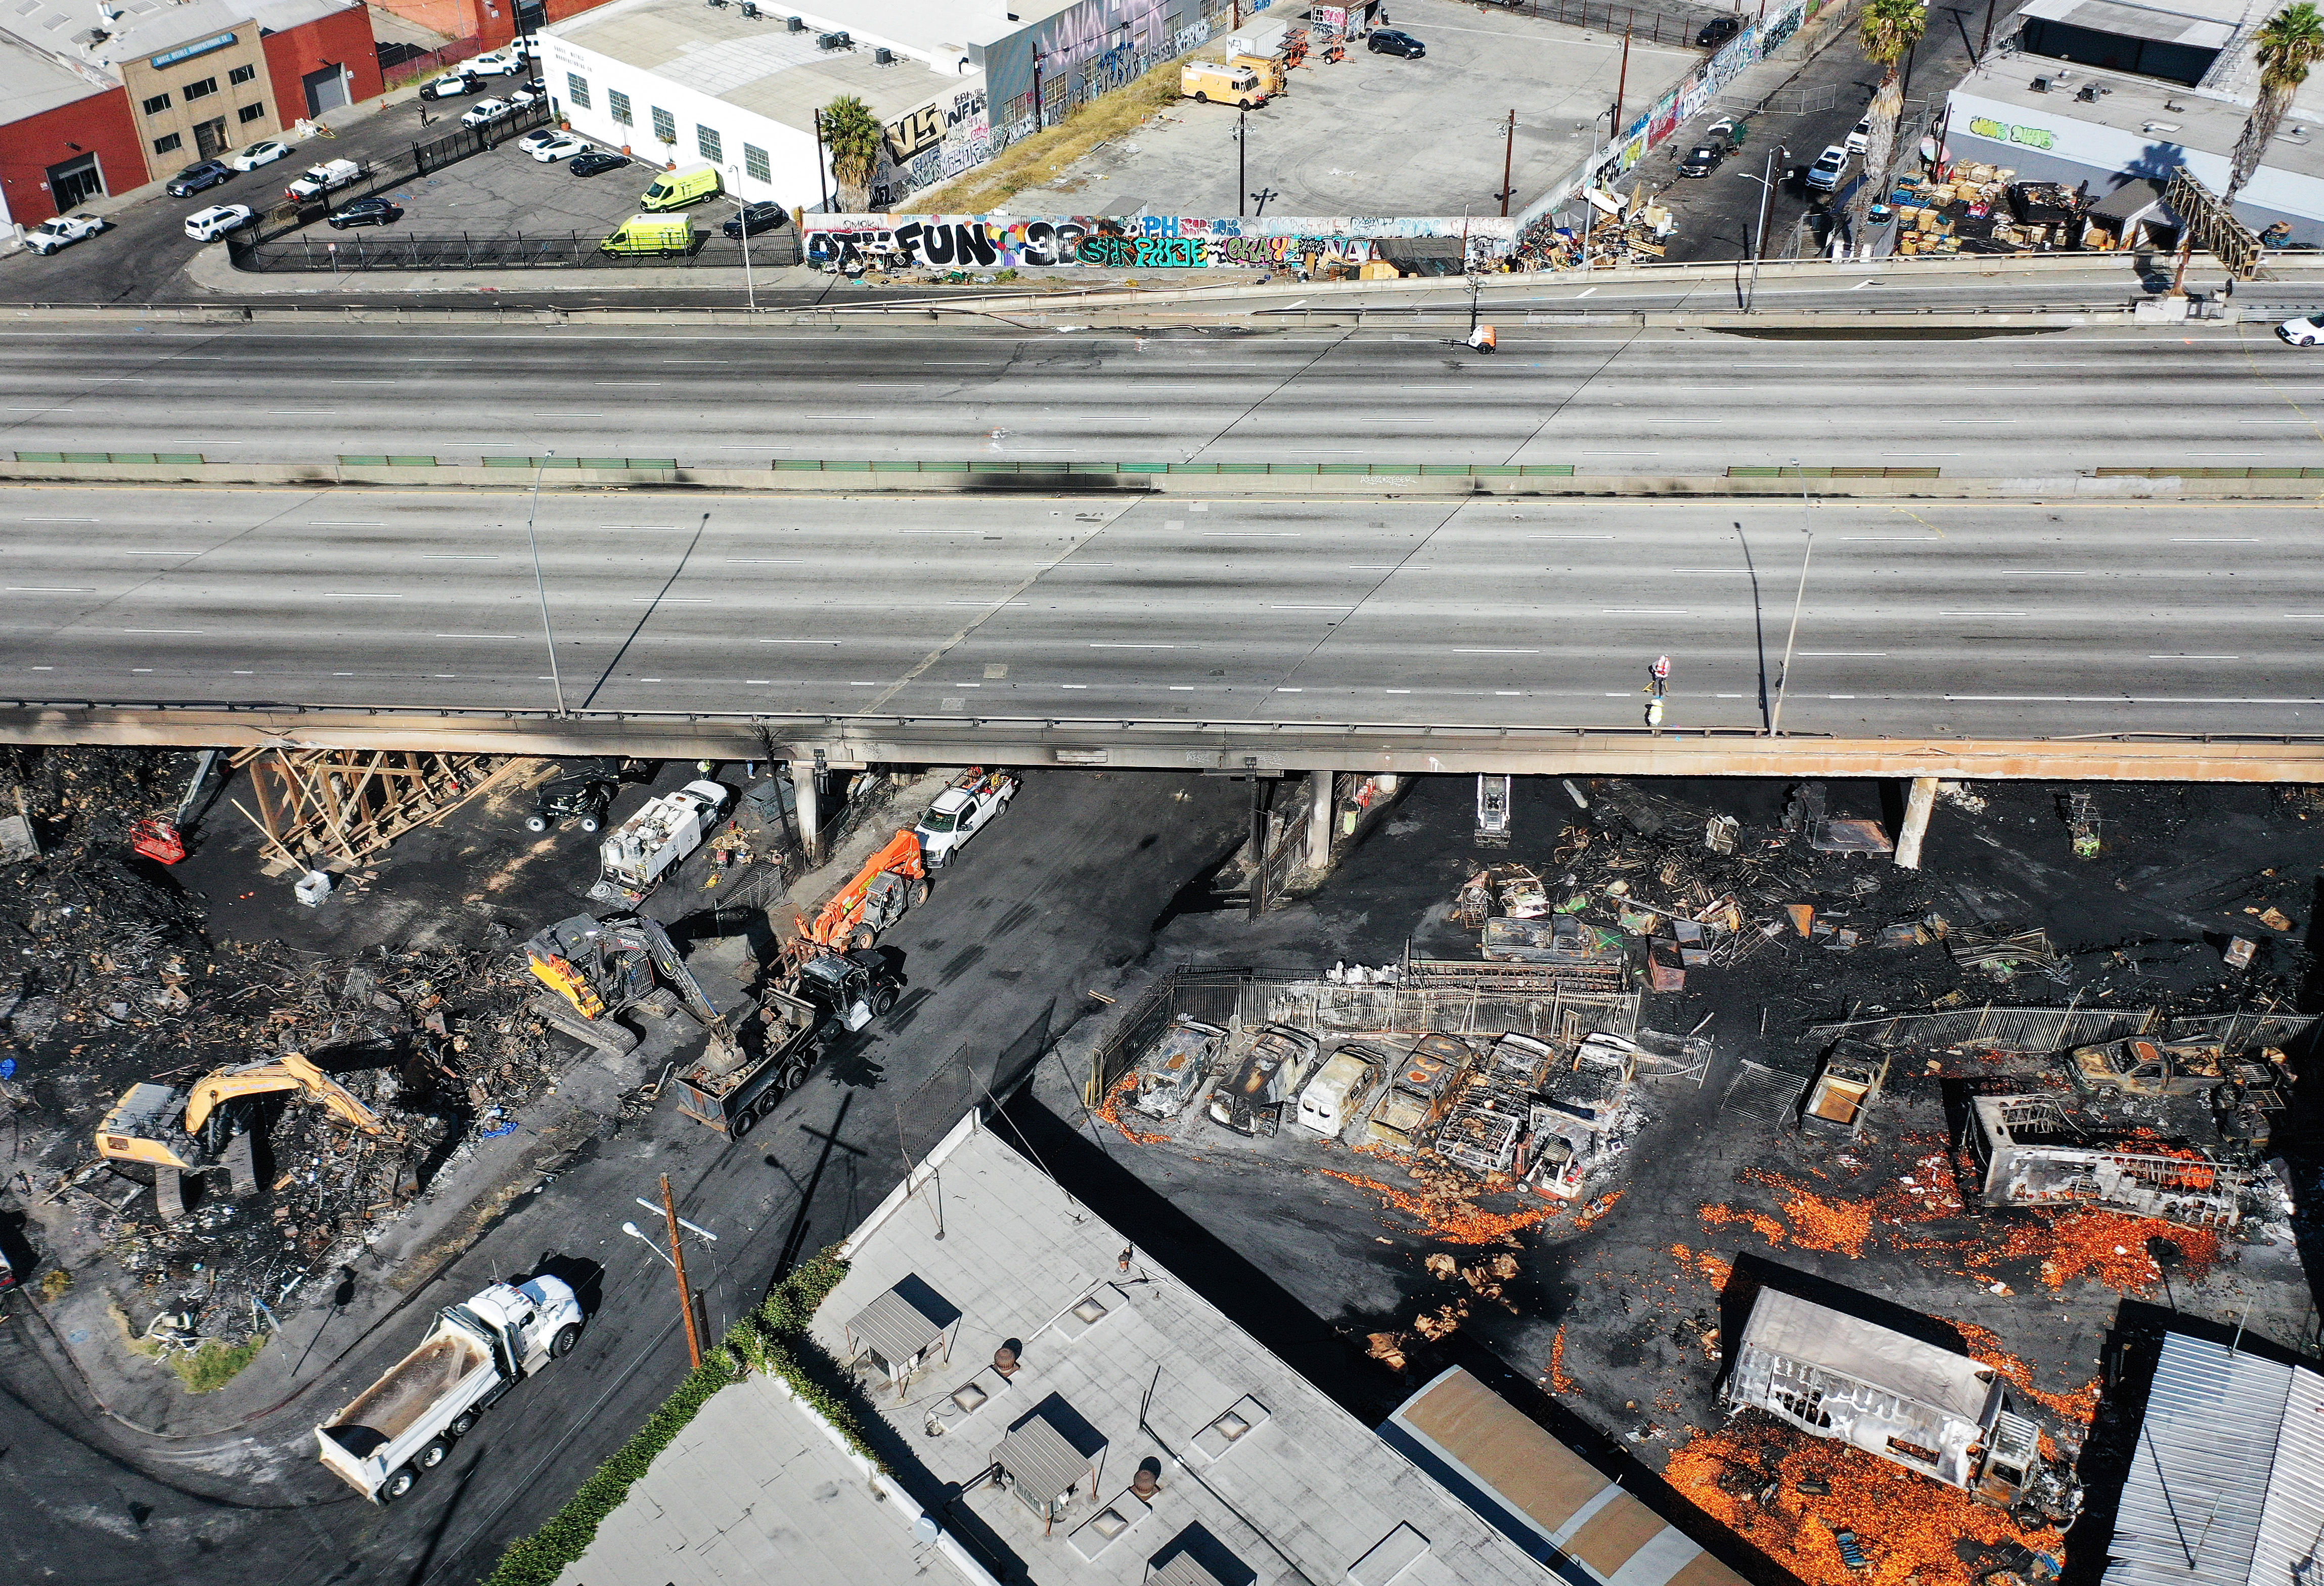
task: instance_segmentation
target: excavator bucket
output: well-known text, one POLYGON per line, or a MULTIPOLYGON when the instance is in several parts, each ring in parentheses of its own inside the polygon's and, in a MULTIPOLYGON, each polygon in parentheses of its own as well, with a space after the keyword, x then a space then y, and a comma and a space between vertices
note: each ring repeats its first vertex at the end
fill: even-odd
POLYGON ((605 1006, 602 999, 566 958, 553 954, 528 952, 528 965, 532 974, 586 1019, 597 1019, 604 1016, 605 1006))

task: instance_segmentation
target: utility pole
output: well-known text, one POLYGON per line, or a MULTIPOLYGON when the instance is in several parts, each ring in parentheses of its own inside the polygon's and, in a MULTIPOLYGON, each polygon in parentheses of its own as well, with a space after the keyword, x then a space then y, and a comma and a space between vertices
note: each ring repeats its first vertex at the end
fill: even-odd
POLYGON ((1247 143, 1248 109, 1239 109, 1239 120, 1236 135, 1238 146, 1238 170, 1239 217, 1248 217, 1249 192, 1247 176, 1247 143))
POLYGON ((692 1368, 698 1369, 702 1363, 701 1341, 695 1311, 694 1296, 687 1279, 679 1228, 669 1176, 665 1173, 659 1178, 672 1256, 672 1262, 678 1286, 692 1368))
POLYGON ((1508 113, 1505 156, 1504 180, 1500 197, 1500 214, 1503 218, 1508 217, 1511 192, 1516 110, 1512 108, 1508 113))
POLYGON ((825 150, 820 110, 816 109, 811 112, 817 152, 818 178, 822 211, 826 214, 831 213, 831 199, 825 168, 825 150))
MULTIPOLYGON (((751 259, 751 231, 748 215, 749 204, 730 192, 728 196, 738 205, 737 223, 741 230, 740 241, 746 287, 746 295, 749 309, 755 314, 755 289, 751 259)), ((737 187, 740 183, 741 171, 731 164, 727 169, 737 187)))
POLYGON ((528 517, 527 533, 536 577, 536 586, 544 630, 544 634, 558 715, 560 720, 567 715, 548 604, 535 529, 540 488, 545 469, 555 456, 551 448, 537 465, 536 480, 528 517))
POLYGON ((1032 52, 1033 72, 1033 104, 1036 133, 1043 129, 1044 120, 1042 92, 1041 54, 1037 46, 1032 52))
POLYGON ((1989 0, 1982 36, 1978 52, 1978 63, 1982 64, 1990 44, 1994 26, 1997 0, 1989 0))
POLYGON ((1609 139, 1618 143, 1620 136, 1620 122, 1627 84, 1627 72, 1632 33, 1626 28, 1623 43, 1623 51, 1618 83, 1618 89, 1613 106, 1612 124, 1609 129, 1609 139))
POLYGON ((1756 301, 1756 290, 1759 277, 1760 265, 1764 259, 1767 228, 1770 223, 1774 192, 1773 170, 1779 158, 1788 161, 1788 148, 1780 145, 1769 153, 1763 185, 1763 196, 1752 262, 1753 267, 1744 310, 1751 312, 1756 301))

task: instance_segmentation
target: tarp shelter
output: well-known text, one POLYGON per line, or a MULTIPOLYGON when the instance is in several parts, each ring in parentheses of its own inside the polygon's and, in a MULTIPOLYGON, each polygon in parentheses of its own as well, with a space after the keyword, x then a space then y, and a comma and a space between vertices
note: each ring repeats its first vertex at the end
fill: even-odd
POLYGON ((1402 274, 1411 276, 1458 276, 1464 273, 1463 244, 1459 237, 1379 238, 1372 244, 1375 255, 1396 266, 1402 274))

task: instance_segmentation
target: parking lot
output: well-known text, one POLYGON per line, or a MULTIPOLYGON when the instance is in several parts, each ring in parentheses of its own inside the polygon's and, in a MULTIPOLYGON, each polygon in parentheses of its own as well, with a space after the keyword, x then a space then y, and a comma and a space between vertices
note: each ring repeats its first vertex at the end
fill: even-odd
MULTIPOLYGON (((1248 188, 1268 196, 1250 212, 1300 217, 1499 215, 1509 110, 1517 110, 1513 165, 1513 213, 1572 169, 1601 141, 1619 83, 1627 118, 1652 103, 1704 57, 1702 51, 1632 42, 1625 84, 1621 36, 1444 0, 1393 0, 1392 27, 1420 39, 1427 51, 1420 60, 1372 52, 1359 41, 1337 65, 1314 55, 1291 75, 1287 94, 1249 115, 1248 188)), ((1239 215, 1235 108, 1183 99, 1129 138, 1102 147, 1048 186, 1019 193, 1010 203, 1017 213, 1239 215)))

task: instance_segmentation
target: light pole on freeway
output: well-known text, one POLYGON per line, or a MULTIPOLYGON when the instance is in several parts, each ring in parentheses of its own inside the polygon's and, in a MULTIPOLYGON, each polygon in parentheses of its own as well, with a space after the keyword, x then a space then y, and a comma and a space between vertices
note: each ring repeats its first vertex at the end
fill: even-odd
POLYGON ((568 715, 562 691, 561 681, 536 534, 537 512, 543 475, 555 456, 552 448, 537 464, 535 484, 528 517, 527 532, 536 578, 536 587, 544 630, 544 635, 558 717, 563 718, 568 715))
MULTIPOLYGON (((1775 698, 1769 720, 1769 736, 1779 736, 1781 718, 1812 553, 1812 527, 1805 521, 1809 504, 1804 470, 1798 473, 1802 482, 1803 521, 1806 538, 1800 576, 1775 698)), ((1796 470, 1800 469, 1799 459, 1794 458, 1790 465, 1796 470)))

